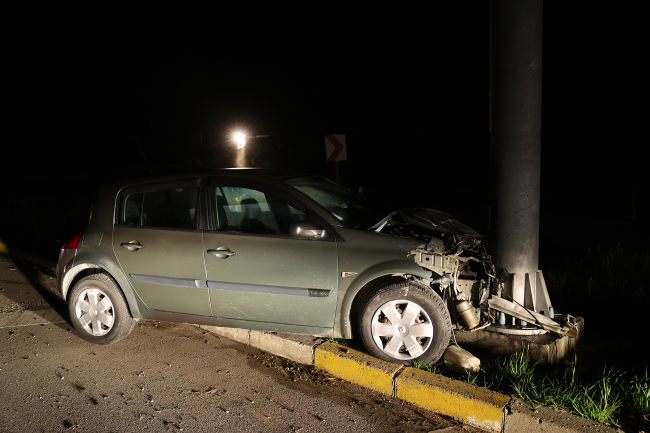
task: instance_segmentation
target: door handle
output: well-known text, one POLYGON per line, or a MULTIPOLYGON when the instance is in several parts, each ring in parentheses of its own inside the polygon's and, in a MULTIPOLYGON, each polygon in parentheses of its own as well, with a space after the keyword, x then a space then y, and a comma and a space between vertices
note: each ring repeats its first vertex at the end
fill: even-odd
POLYGON ((136 242, 132 243, 121 243, 120 246, 129 250, 134 251, 144 248, 144 245, 142 245, 136 242))
POLYGON ((209 254, 214 255, 218 258, 220 258, 224 259, 230 256, 234 256, 236 254, 235 252, 223 247, 218 248, 220 249, 208 249, 207 252, 209 254))

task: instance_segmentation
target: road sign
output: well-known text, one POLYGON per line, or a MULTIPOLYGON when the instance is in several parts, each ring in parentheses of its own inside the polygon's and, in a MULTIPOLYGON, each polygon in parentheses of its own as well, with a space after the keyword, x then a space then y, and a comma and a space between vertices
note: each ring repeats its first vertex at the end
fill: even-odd
POLYGON ((325 135, 326 159, 329 162, 336 161, 340 161, 347 160, 347 151, 345 134, 335 134, 333 135, 325 135))

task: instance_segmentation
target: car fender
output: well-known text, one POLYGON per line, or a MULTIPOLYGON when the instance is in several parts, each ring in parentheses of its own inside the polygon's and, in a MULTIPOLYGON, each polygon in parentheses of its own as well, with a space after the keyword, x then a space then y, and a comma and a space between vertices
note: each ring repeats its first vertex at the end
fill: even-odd
POLYGON ((127 301, 132 317, 137 318, 143 318, 139 306, 142 302, 128 280, 122 269, 117 261, 108 258, 106 251, 89 251, 89 249, 84 248, 78 250, 72 266, 64 275, 61 285, 61 291, 63 298, 67 300, 67 295, 69 291, 71 284, 79 273, 85 269, 93 268, 102 270, 112 277, 116 282, 122 291, 127 301))
POLYGON ((352 338, 352 321, 355 319, 351 317, 353 304, 358 294, 365 288, 377 281, 393 276, 397 279, 407 276, 414 276, 426 279, 430 278, 433 273, 420 267, 411 259, 400 259, 381 262, 369 267, 354 277, 350 282, 344 281, 351 277, 345 277, 339 276, 339 297, 335 322, 334 334, 340 338, 352 338))

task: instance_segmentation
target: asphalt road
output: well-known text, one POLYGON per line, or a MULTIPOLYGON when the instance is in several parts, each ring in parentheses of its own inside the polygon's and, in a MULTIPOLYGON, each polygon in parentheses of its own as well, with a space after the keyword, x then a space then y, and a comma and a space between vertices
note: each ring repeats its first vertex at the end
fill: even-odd
POLYGON ((109 346, 97 346, 82 340, 66 320, 65 303, 53 293, 55 279, 47 269, 0 254, 0 431, 13 432, 91 431, 96 432, 174 431, 265 432, 444 432, 479 431, 472 427, 460 425, 454 421, 332 377, 312 367, 300 365, 209 333, 190 325, 144 321, 139 321, 131 335, 125 341, 109 346))

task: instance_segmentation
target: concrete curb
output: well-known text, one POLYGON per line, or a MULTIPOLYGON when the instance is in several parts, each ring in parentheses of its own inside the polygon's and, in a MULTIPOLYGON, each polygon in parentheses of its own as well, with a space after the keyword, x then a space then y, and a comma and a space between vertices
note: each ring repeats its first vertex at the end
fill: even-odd
POLYGON ((395 395, 394 378, 403 369, 404 365, 384 361, 359 351, 330 342, 326 342, 315 348, 315 355, 314 366, 335 376, 388 395, 395 395))
POLYGON ((221 336, 291 360, 297 362, 308 365, 314 365, 314 351, 315 347, 325 341, 324 339, 305 335, 275 333, 252 330, 222 327, 203 325, 199 325, 200 328, 221 336))
POLYGON ((396 396, 401 399, 444 415, 451 416, 464 422, 487 430, 499 432, 505 428, 506 405, 512 399, 508 396, 463 382, 415 368, 407 368, 396 378, 395 385, 396 396))
POLYGON ((441 414, 451 416, 463 422, 491 431, 501 432, 504 428, 506 405, 511 399, 507 396, 462 382, 414 368, 405 368, 403 365, 380 360, 362 352, 327 341, 315 349, 315 366, 333 375, 385 394, 393 396, 441 414))

